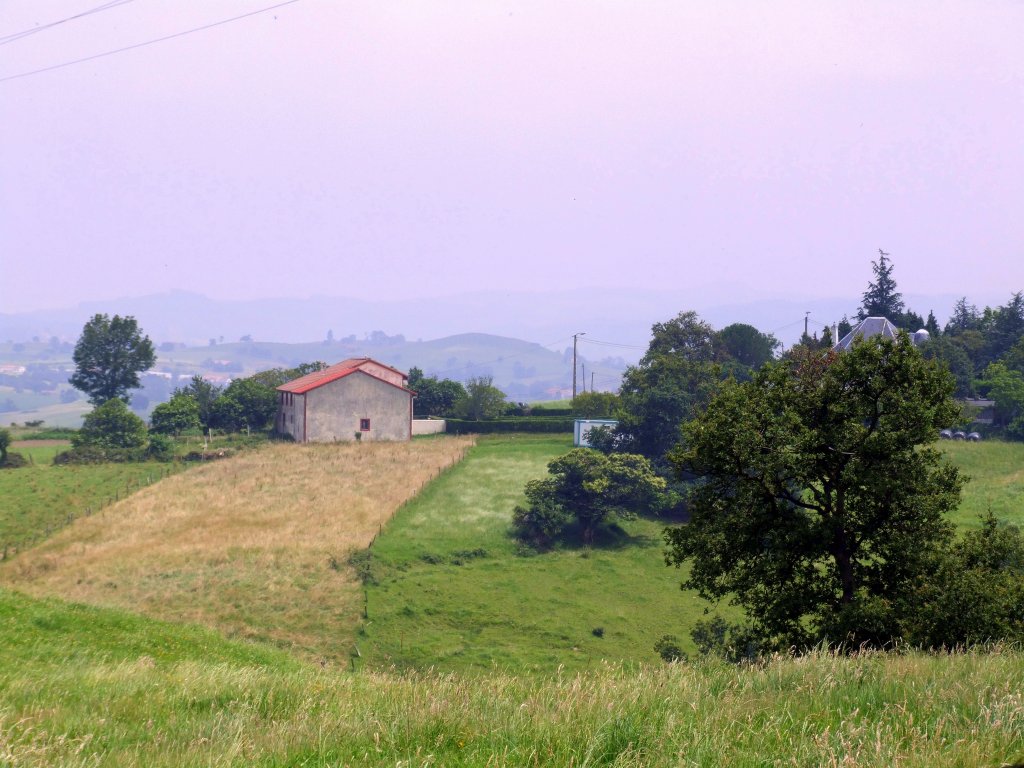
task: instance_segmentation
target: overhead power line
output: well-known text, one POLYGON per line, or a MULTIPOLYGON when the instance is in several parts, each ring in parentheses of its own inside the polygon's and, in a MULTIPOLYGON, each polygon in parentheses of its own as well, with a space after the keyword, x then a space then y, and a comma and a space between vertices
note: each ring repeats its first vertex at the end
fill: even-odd
POLYGON ((299 2, 299 0, 287 0, 279 3, 253 11, 162 37, 153 39, 139 43, 46 67, 1 78, 0 83, 39 74, 136 49, 192 34, 260 14, 299 2))
POLYGON ((41 25, 36 26, 23 31, 0 36, 0 45, 4 45, 26 37, 78 19, 127 4, 135 0, 110 0, 110 1, 91 9, 82 12, 56 21, 41 25))
POLYGON ((648 347, 642 346, 618 343, 592 339, 590 338, 581 338, 581 341, 589 344, 593 344, 603 346, 615 347, 631 349, 645 349, 648 347))

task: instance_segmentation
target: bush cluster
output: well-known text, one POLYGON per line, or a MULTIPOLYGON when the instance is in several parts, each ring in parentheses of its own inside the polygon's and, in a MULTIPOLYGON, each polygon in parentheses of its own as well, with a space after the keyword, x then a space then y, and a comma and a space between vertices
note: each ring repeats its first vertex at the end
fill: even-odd
POLYGON ((527 417, 514 417, 488 420, 454 419, 446 419, 446 431, 450 434, 482 434, 520 432, 535 433, 571 433, 574 428, 574 420, 569 418, 527 417))

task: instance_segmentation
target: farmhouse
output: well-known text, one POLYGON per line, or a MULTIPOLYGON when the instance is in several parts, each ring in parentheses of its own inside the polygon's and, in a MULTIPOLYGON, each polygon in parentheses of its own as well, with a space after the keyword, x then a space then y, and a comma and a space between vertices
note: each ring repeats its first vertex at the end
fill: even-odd
POLYGON ((323 442, 363 440, 408 440, 411 435, 414 392, 408 388, 407 374, 370 358, 352 358, 278 386, 278 410, 275 424, 277 431, 291 435, 297 442, 323 442))
MULTIPOLYGON (((875 336, 882 336, 883 338, 894 339, 898 338, 899 330, 886 317, 867 317, 837 342, 832 348, 836 351, 846 351, 857 339, 865 339, 875 336)), ((921 329, 909 335, 912 342, 915 346, 922 344, 928 340, 929 336, 928 331, 921 329)))

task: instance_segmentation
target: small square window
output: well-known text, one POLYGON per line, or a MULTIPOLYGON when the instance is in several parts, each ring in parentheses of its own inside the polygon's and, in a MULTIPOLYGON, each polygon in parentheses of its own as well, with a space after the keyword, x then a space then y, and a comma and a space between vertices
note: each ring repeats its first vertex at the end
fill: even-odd
POLYGON ((360 419, 360 431, 370 431, 370 419, 366 418, 362 418, 364 419, 360 419))

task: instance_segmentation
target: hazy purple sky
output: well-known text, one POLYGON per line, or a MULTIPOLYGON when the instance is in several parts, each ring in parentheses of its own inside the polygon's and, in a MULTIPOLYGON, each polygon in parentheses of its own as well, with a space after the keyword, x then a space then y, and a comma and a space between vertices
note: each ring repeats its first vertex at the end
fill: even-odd
MULTIPOLYGON (((159 44, 0 84, 0 313, 182 288, 221 298, 324 295, 401 298, 483 290, 548 291, 574 284, 678 290, 681 306, 768 296, 860 296, 879 246, 892 253, 901 290, 918 294, 967 294, 982 303, 1024 288, 1024 2, 897 3, 765 2, 337 2, 302 0, 287 7, 159 44)), ((0 78, 174 33, 270 5, 274 0, 137 0, 0 46, 0 78)), ((100 6, 103 0, 5 0, 0 6, 0 37, 100 6)))

